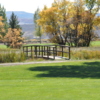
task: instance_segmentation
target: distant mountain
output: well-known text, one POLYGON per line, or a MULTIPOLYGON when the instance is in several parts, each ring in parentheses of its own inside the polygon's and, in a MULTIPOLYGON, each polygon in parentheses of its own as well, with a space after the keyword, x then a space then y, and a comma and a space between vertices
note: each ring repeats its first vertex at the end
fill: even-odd
MULTIPOLYGON (((30 13, 22 11, 13 11, 14 13, 18 18, 20 24, 35 24, 33 22, 33 18, 34 14, 32 13, 30 13)), ((7 11, 6 14, 9 21, 9 19, 12 13, 12 11, 7 11)), ((97 16, 100 16, 100 13, 98 13, 97 16)))
MULTIPOLYGON (((13 11, 14 13, 18 18, 20 24, 33 24, 33 15, 35 14, 31 13, 30 13, 22 11, 13 11)), ((12 13, 12 11, 7 11, 6 14, 9 21, 9 19, 12 13)))

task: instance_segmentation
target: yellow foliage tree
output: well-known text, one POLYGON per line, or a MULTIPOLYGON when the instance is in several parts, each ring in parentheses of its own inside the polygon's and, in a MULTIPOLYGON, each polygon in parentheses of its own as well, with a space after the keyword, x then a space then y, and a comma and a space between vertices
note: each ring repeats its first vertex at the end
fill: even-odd
POLYGON ((44 32, 48 33, 51 39, 49 39, 53 42, 55 42, 61 44, 65 44, 65 40, 66 41, 63 37, 65 37, 66 28, 65 24, 66 26, 66 19, 68 16, 68 12, 67 8, 71 5, 70 4, 69 2, 65 0, 57 1, 55 0, 54 3, 53 3, 51 8, 47 8, 42 10, 40 13, 40 19, 38 20, 37 21, 38 24, 41 25, 42 28, 44 32))
POLYGON ((100 3, 98 1, 100 0, 76 0, 78 1, 74 3, 77 5, 73 5, 73 15, 72 13, 73 17, 73 21, 72 23, 74 27, 74 34, 75 32, 74 37, 74 39, 73 39, 75 46, 89 46, 91 41, 96 37, 95 30, 94 31, 95 27, 96 27, 100 24, 96 22, 97 18, 100 23, 100 20, 96 15, 98 12, 100 8, 99 9, 99 5, 100 3), (87 11, 85 6, 85 5, 87 5, 87 11))
POLYGON ((2 35, 4 31, 5 33, 4 27, 4 23, 2 22, 3 20, 2 16, 0 16, 0 41, 3 41, 3 36, 2 35))
POLYGON ((94 38, 94 28, 96 24, 96 27, 99 23, 97 22, 100 22, 100 17, 99 19, 96 15, 100 8, 100 0, 77 0, 74 2, 70 2, 66 0, 54 0, 54 3, 53 3, 51 8, 47 8, 42 10, 40 13, 40 18, 37 22, 42 28, 42 30, 46 33, 48 33, 51 37, 51 41, 55 42, 59 44, 66 44, 66 42, 71 46, 88 46, 90 45, 90 41, 94 38), (86 8, 87 6, 87 10, 86 8))
POLYGON ((23 37, 22 39, 20 32, 21 34, 21 30, 19 29, 14 29, 10 28, 9 27, 8 32, 4 38, 4 41, 7 45, 8 46, 12 48, 20 48, 23 42, 23 37))

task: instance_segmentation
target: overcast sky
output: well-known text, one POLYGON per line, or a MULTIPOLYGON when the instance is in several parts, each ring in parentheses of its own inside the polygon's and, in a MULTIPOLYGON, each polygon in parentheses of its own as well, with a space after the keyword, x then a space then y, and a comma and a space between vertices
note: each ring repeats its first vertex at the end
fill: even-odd
POLYGON ((5 7, 6 11, 24 11, 34 13, 35 10, 39 7, 41 9, 45 6, 43 5, 48 5, 46 6, 50 7, 54 0, 0 0, 0 4, 5 7))
MULTIPOLYGON (((50 7, 54 0, 0 0, 0 4, 5 7, 6 11, 24 11, 34 13, 34 10, 35 12, 38 7, 41 9, 45 6, 43 5, 48 5, 46 6, 50 7)), ((74 0, 70 0, 68 1, 72 1, 74 0)))

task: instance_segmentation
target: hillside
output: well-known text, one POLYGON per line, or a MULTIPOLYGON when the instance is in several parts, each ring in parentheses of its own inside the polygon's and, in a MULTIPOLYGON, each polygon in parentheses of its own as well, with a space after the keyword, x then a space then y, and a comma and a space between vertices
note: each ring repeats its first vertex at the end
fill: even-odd
MULTIPOLYGON (((33 15, 35 14, 31 13, 30 13, 22 11, 14 11, 14 14, 17 16, 20 23, 21 24, 33 24, 33 15)), ((12 13, 12 11, 7 11, 6 14, 9 21, 9 19, 12 13)))
POLYGON ((34 38, 34 24, 21 24, 22 29, 24 33, 23 36, 24 37, 28 39, 30 39, 34 38))

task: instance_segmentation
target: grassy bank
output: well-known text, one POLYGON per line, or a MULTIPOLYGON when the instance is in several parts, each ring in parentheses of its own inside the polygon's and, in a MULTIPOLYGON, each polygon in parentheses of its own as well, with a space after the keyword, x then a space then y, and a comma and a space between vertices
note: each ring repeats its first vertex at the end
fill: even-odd
POLYGON ((0 100, 99 100, 100 98, 99 94, 100 88, 100 61, 82 61, 80 62, 68 62, 60 63, 42 64, 25 65, 21 65, 0 67, 0 100))

